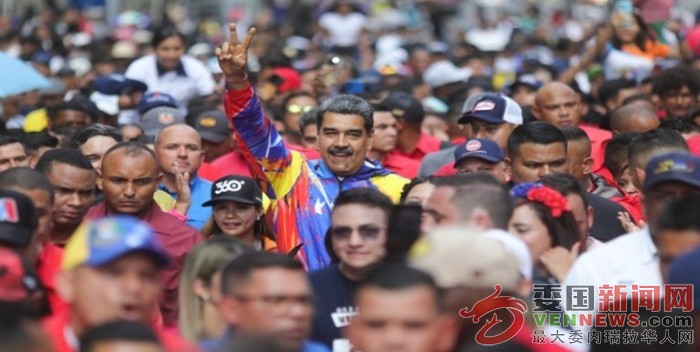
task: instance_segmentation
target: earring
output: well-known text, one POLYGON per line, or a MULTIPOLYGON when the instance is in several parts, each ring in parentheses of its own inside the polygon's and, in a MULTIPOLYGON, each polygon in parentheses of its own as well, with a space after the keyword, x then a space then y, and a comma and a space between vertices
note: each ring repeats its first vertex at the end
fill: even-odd
POLYGON ((207 294, 203 294, 200 298, 205 302, 209 302, 210 300, 210 296, 207 294))

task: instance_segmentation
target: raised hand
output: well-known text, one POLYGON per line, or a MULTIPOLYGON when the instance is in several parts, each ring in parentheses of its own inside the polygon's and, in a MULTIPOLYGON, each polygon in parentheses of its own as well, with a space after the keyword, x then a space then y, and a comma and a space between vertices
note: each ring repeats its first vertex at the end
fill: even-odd
POLYGON ((214 50, 217 57, 219 65, 226 77, 227 84, 236 82, 243 83, 246 79, 247 61, 248 51, 256 32, 255 28, 251 28, 241 43, 239 45, 236 25, 232 23, 229 25, 230 41, 224 43, 219 47, 214 50))

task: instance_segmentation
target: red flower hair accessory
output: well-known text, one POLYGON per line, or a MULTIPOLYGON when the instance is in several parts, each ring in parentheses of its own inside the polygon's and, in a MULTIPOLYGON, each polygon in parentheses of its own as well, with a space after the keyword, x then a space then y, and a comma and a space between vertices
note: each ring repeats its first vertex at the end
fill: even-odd
POLYGON ((540 187, 534 187, 527 192, 526 198, 531 201, 545 205, 550 211, 554 218, 559 218, 565 211, 569 211, 571 210, 565 197, 555 190, 545 186, 540 187))

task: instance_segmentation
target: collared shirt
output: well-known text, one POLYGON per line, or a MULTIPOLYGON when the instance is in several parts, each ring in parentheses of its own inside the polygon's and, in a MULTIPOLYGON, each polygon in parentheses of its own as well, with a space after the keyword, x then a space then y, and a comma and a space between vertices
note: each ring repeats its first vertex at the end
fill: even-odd
MULTIPOLYGON (((191 195, 191 203, 188 209, 186 223, 199 231, 209 219, 212 213, 212 207, 203 207, 202 204, 211 198, 211 191, 212 183, 197 176, 195 176, 189 184, 191 195)), ((158 188, 167 193, 175 199, 177 199, 177 192, 171 192, 165 185, 161 184, 158 188)))
POLYGON ((188 101, 197 96, 206 96, 214 93, 215 83, 209 70, 203 63, 196 59, 187 55, 183 55, 180 60, 182 66, 182 70, 177 70, 165 72, 161 75, 157 63, 157 59, 155 55, 149 55, 136 60, 130 64, 125 73, 126 78, 138 80, 145 83, 148 87, 148 92, 157 92, 169 94, 173 96, 182 110, 186 110, 188 101))
MULTIPOLYGON (((161 243, 170 256, 173 261, 173 265, 164 272, 164 293, 160 303, 160 309, 162 313, 165 326, 172 326, 177 320, 178 303, 177 298, 177 289, 179 284, 180 274, 184 265, 185 258, 191 249, 204 240, 202 236, 194 229, 178 220, 174 217, 164 212, 154 203, 151 208, 141 219, 143 221, 149 224, 156 234, 161 243)), ((85 216, 86 221, 104 217, 108 215, 105 202, 101 202, 91 208, 85 216)))
POLYGON ((396 154, 412 159, 413 159, 419 162, 427 155, 440 150, 442 143, 440 140, 425 133, 421 133, 419 138, 414 149, 410 153, 406 153, 398 149, 394 149, 389 155, 396 154))

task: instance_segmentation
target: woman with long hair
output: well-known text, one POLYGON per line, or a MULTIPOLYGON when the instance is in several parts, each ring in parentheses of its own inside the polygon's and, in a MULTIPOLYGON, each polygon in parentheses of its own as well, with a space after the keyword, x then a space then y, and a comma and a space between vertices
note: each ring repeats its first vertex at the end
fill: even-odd
POLYGON ((182 336, 192 341, 197 342, 208 340, 217 340, 223 336, 228 325, 219 311, 217 304, 220 298, 221 287, 221 273, 226 264, 244 253, 254 251, 253 248, 236 239, 224 236, 220 236, 201 243, 186 256, 179 287, 179 326, 182 336))
POLYGON ((227 176, 217 180, 212 184, 211 199, 203 204, 203 206, 213 206, 212 215, 200 232, 206 238, 221 236, 227 236, 235 238, 254 247, 258 250, 273 251, 277 249, 273 232, 264 216, 263 199, 262 192, 253 179, 241 176, 227 176))
POLYGON ((534 266, 533 281, 537 283, 548 283, 563 282, 575 259, 585 246, 585 242, 580 239, 577 224, 565 197, 555 190, 539 183, 522 183, 514 187, 511 191, 515 204, 514 212, 509 223, 509 232, 519 236, 529 247, 534 266))

